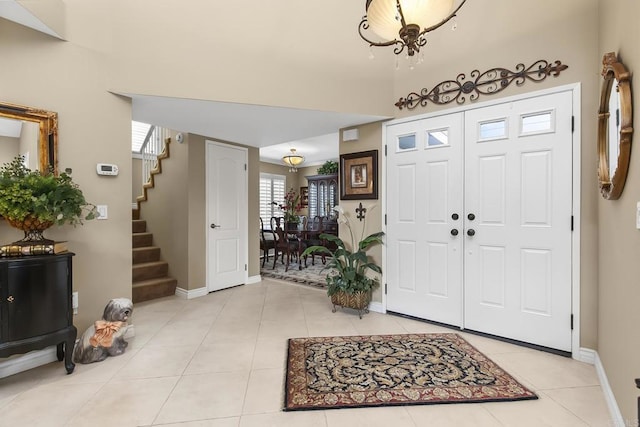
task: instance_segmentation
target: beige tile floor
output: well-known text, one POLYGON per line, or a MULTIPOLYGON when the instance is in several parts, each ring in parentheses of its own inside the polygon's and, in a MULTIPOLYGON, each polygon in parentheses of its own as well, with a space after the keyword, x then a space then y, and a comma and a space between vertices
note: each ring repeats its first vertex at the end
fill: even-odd
POLYGON ((540 397, 537 401, 350 409, 318 411, 282 412, 284 368, 287 338, 308 336, 452 331, 425 323, 371 312, 361 319, 351 310, 331 312, 331 306, 323 291, 293 284, 265 280, 260 283, 226 290, 188 301, 173 297, 136 305, 133 317, 136 333, 124 355, 89 365, 78 365, 73 375, 66 375, 61 363, 53 363, 0 380, 0 426, 138 426, 161 425, 198 427, 331 426, 437 426, 612 426, 594 367, 577 361, 469 334, 461 334, 540 397))

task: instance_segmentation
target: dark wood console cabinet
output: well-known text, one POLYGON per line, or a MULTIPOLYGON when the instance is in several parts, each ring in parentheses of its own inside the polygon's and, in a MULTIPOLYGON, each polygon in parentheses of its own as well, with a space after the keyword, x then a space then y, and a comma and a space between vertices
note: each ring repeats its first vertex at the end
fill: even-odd
POLYGON ((66 373, 72 373, 75 366, 72 360, 73 349, 78 331, 73 324, 72 297, 72 252, 57 255, 50 255, 8 258, 0 258, 0 357, 7 357, 14 354, 20 354, 54 345, 57 345, 57 357, 59 361, 65 360, 66 373))

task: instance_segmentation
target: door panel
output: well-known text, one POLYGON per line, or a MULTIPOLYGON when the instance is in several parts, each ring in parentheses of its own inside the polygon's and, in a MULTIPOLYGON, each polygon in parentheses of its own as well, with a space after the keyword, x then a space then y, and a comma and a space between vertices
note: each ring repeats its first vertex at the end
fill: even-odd
POLYGON ((388 285, 386 309, 457 326, 462 325, 462 252, 461 248, 462 204, 462 113, 392 126, 387 127, 388 161, 388 206, 387 239, 388 252, 391 256, 387 268, 388 285), (451 229, 457 229, 460 235, 452 236, 451 229), (459 215, 457 221, 452 218, 453 214, 459 215))
POLYGON ((208 291, 214 291, 244 283, 246 279, 247 211, 246 150, 240 148, 212 142, 207 142, 207 214, 208 218, 207 239, 207 285, 208 291))
POLYGON ((567 351, 571 351, 571 245, 572 143, 571 131, 572 99, 569 91, 468 111, 465 118, 465 209, 476 216, 474 220, 466 219, 466 228, 475 230, 473 236, 465 235, 465 328, 567 351), (506 122, 504 134, 494 139, 486 139, 482 133, 482 123, 506 122), (531 124, 531 117, 542 118, 535 126, 531 124))

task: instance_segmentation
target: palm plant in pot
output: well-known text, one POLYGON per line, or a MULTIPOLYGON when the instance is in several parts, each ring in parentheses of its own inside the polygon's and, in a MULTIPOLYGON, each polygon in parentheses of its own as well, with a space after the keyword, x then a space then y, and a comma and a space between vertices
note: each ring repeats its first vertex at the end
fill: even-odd
POLYGON ((360 319, 363 312, 368 312, 368 306, 371 301, 372 290, 379 285, 378 278, 367 276, 368 270, 381 274, 382 270, 367 254, 368 250, 375 245, 383 243, 384 232, 377 232, 364 237, 366 222, 362 224, 361 238, 356 245, 353 231, 348 216, 340 206, 335 206, 334 210, 339 213, 338 222, 347 226, 351 239, 351 244, 349 248, 343 240, 336 236, 328 234, 321 234, 319 238, 335 244, 336 248, 331 250, 325 246, 310 246, 301 255, 305 256, 315 253, 326 253, 332 256, 324 269, 332 269, 326 277, 327 287, 327 293, 333 305, 333 312, 337 311, 336 306, 348 307, 358 310, 360 319))
POLYGON ((43 238, 42 232, 53 225, 73 224, 72 225, 82 224, 83 220, 90 220, 96 217, 96 208, 94 204, 88 203, 78 185, 73 182, 70 175, 63 172, 58 175, 48 172, 32 171, 25 166, 23 157, 18 156, 9 163, 5 163, 0 169, 0 215, 5 218, 10 225, 24 231, 24 239, 13 243, 27 245, 37 243, 52 243, 53 241, 43 238))

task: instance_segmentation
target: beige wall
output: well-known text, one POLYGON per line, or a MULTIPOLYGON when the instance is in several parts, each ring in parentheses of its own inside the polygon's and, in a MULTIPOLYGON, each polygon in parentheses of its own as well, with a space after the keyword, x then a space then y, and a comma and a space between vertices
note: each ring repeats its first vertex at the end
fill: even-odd
POLYGON ((185 190, 189 184, 189 151, 193 141, 186 141, 181 144, 176 142, 172 133, 172 142, 168 146, 169 157, 161 160, 161 173, 154 175, 154 188, 147 188, 147 201, 140 203, 140 218, 147 221, 147 231, 153 233, 153 244, 161 248, 161 259, 169 262, 169 275, 177 279, 179 288, 189 289, 190 281, 188 263, 189 256, 188 245, 188 228, 191 224, 187 220, 190 206, 188 194, 185 190))
MULTIPOLYGON (((383 188, 381 178, 381 167, 383 160, 383 151, 381 151, 382 131, 382 124, 378 122, 358 127, 359 131, 359 139, 356 141, 342 142, 342 132, 340 132, 340 154, 344 154, 372 150, 378 150, 378 200, 340 200, 339 204, 347 214, 356 243, 360 241, 360 236, 366 235, 383 230, 382 195, 383 188), (367 210, 366 221, 357 221, 355 210, 361 203, 367 210)), ((374 261, 384 269, 382 261, 382 246, 376 246, 367 251, 374 261)), ((351 236, 346 225, 339 225, 339 237, 346 243, 351 241, 351 236)), ((374 290, 372 300, 377 303, 382 301, 382 286, 374 290)))
POLYGON ((183 0, 164 0, 160 8, 155 0, 113 0, 88 3, 84 0, 67 0, 67 8, 83 14, 97 26, 91 35, 86 35, 86 42, 99 45, 114 57, 110 83, 113 90, 129 93, 148 94, 330 111, 351 112, 385 115, 391 110, 386 104, 391 97, 392 55, 379 54, 374 62, 368 59, 368 50, 357 35, 357 24, 364 11, 363 3, 328 0, 319 3, 299 2, 213 2, 206 0, 193 0, 187 9, 183 0), (155 24, 140 29, 140 20, 137 16, 155 24), (196 57, 198 67, 188 66, 196 57), (290 19, 296 17, 311 16, 314 19, 290 19), (326 24, 331 22, 331 31, 327 31, 326 24))
POLYGON ((135 203, 138 196, 141 196, 143 193, 142 178, 142 160, 137 158, 132 158, 132 203, 135 203))
MULTIPOLYGON (((74 290, 79 291, 79 313, 73 319, 80 332, 100 317, 108 300, 117 297, 131 297, 131 172, 130 168, 131 108, 129 101, 109 93, 106 86, 108 65, 104 56, 79 46, 71 39, 66 43, 10 22, 3 20, 0 30, 0 56, 4 64, 12 65, 0 67, 0 93, 4 101, 59 112, 59 169, 72 168, 74 178, 90 202, 108 205, 110 219, 89 221, 76 228, 70 226, 52 227, 44 235, 57 240, 68 240, 70 250, 75 252, 73 274, 74 290), (101 177, 96 174, 97 162, 115 163, 121 167, 118 177, 101 177)), ((0 223, 0 242, 10 242, 22 237, 20 232, 0 223)))
MULTIPOLYGON (((640 99, 637 76, 640 69, 640 49, 638 42, 640 34, 636 19, 640 16, 640 3, 623 0, 599 0, 599 37, 597 62, 594 66, 594 73, 601 70, 602 56, 608 52, 617 52, 620 59, 632 74, 632 95, 635 112, 633 124, 634 132, 628 178, 621 197, 615 201, 607 201, 600 197, 595 184, 586 189, 596 196, 598 203, 598 222, 599 280, 598 352, 605 369, 607 377, 623 416, 628 425, 637 425, 636 398, 640 394, 633 381, 640 376, 640 341, 637 328, 640 323, 640 311, 637 306, 640 299, 640 265, 638 258, 640 251, 640 231, 635 228, 636 203, 640 200, 640 152, 637 147, 640 142, 640 99)), ((597 127, 595 109, 584 116, 591 132, 595 133, 597 127)), ((595 153, 595 141, 589 141, 589 149, 595 153)), ((595 162, 590 170, 595 176, 595 162)))

